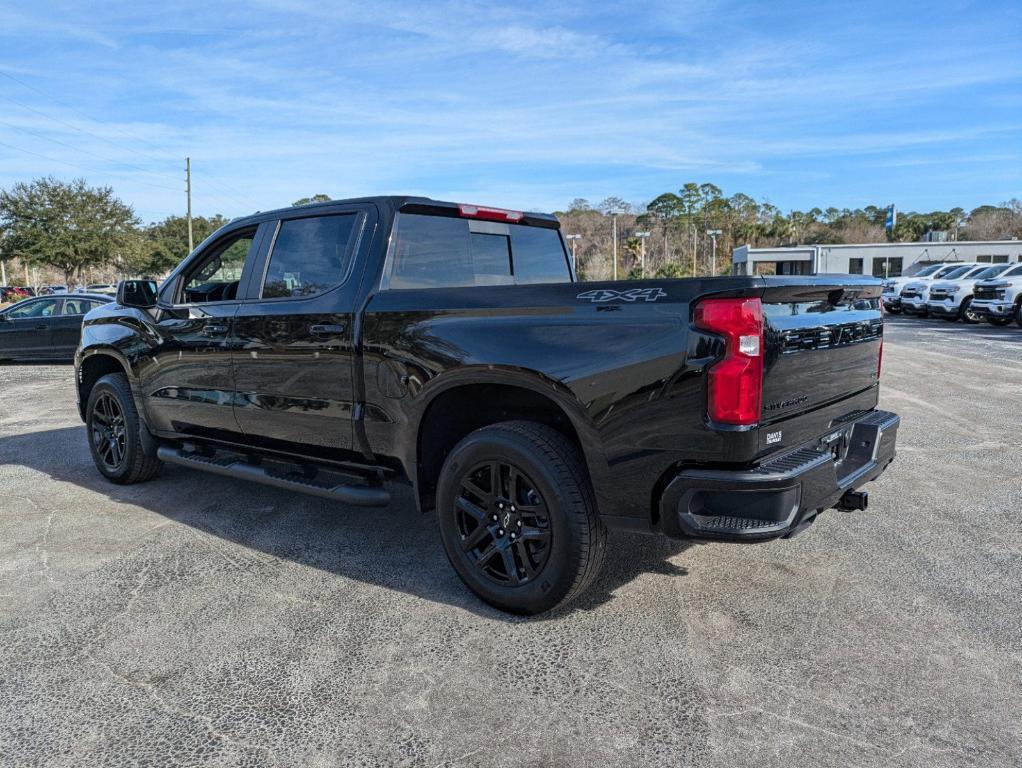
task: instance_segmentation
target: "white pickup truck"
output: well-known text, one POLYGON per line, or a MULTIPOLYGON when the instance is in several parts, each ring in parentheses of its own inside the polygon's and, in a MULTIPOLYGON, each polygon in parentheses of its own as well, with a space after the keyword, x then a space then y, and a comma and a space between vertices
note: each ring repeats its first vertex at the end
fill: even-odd
POLYGON ((974 286, 978 280, 993 278, 1010 268, 1011 264, 1000 264, 996 265, 979 265, 968 269, 964 273, 931 283, 929 290, 929 295, 926 305, 930 315, 952 322, 960 319, 966 323, 979 323, 984 318, 972 309, 974 286))
POLYGON ((923 317, 927 316, 928 310, 927 304, 930 286, 940 280, 951 279, 965 273, 968 269, 981 266, 972 262, 966 263, 949 264, 928 276, 916 277, 902 288, 900 294, 902 310, 907 314, 914 314, 923 317))
POLYGON ((951 263, 940 263, 928 265, 914 275, 893 277, 885 279, 883 286, 882 301, 885 311, 894 314, 899 314, 902 310, 901 290, 910 283, 932 278, 944 275, 961 265, 961 261, 951 263))
POLYGON ((1013 319, 1022 328, 1022 264, 1014 264, 1011 268, 992 278, 977 281, 974 290, 974 296, 971 308, 978 315, 994 325, 1001 326, 1008 324, 1013 319))

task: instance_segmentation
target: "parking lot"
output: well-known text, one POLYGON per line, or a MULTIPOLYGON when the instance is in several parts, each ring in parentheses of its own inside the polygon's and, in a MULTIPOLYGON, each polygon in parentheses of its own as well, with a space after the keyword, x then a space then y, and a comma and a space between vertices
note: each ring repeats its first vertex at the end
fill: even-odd
POLYGON ((805 536, 758 545, 688 544, 632 534, 613 534, 604 572, 593 589, 572 606, 542 620, 512 618, 488 608, 468 593, 447 563, 431 520, 418 517, 407 495, 389 510, 353 508, 175 468, 149 484, 121 488, 102 481, 92 464, 75 408, 71 366, 0 364, 0 766, 106 765, 711 766, 1017 766, 1022 756, 1022 527, 1022 330, 892 316, 887 325, 881 407, 900 413, 899 458, 871 490, 868 512, 827 512, 805 536))

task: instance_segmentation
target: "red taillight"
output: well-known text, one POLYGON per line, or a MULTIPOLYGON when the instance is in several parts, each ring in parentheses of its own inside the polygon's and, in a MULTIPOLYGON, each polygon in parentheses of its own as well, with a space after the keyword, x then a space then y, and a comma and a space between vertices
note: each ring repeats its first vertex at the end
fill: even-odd
POLYGON ((521 221, 524 217, 524 212, 472 205, 459 204, 459 210, 462 217, 513 223, 521 221))
POLYGON ((757 298, 737 298, 733 299, 711 299, 700 302, 695 309, 695 323, 699 328, 723 335, 726 341, 725 357, 708 368, 708 416, 713 421, 727 424, 750 425, 758 423, 761 417, 763 373, 763 322, 761 301, 757 298))

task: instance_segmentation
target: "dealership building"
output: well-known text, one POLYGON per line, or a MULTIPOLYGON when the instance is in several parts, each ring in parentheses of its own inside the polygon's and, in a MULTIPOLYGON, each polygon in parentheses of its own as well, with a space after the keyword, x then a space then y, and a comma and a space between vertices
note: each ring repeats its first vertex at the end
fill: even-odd
POLYGON ((930 264, 947 262, 1004 263, 1022 262, 1022 240, 1015 239, 1000 241, 960 241, 823 245, 811 245, 769 248, 754 248, 744 244, 733 250, 733 275, 766 274, 798 275, 823 273, 844 274, 871 274, 877 277, 911 275, 930 264))

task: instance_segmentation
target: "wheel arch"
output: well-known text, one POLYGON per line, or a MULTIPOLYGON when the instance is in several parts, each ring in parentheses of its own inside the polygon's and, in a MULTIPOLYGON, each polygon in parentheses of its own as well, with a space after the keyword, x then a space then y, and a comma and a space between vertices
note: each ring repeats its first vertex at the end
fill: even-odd
POLYGON ((76 371, 76 382, 79 414, 84 422, 85 413, 91 391, 97 381, 104 376, 111 373, 124 373, 128 379, 139 414, 143 413, 139 403, 130 367, 124 357, 116 350, 112 348, 94 348, 82 352, 76 371))
POLYGON ((449 377, 442 385, 433 388, 428 399, 423 400, 418 412, 414 442, 407 447, 412 451, 407 461, 419 510, 426 511, 433 508, 437 479, 446 457, 459 441, 477 429, 502 421, 525 420, 546 424, 562 434, 579 449, 592 480, 595 464, 604 460, 594 447, 593 428, 581 406, 566 388, 536 373, 488 371, 484 376, 478 372, 449 377))

